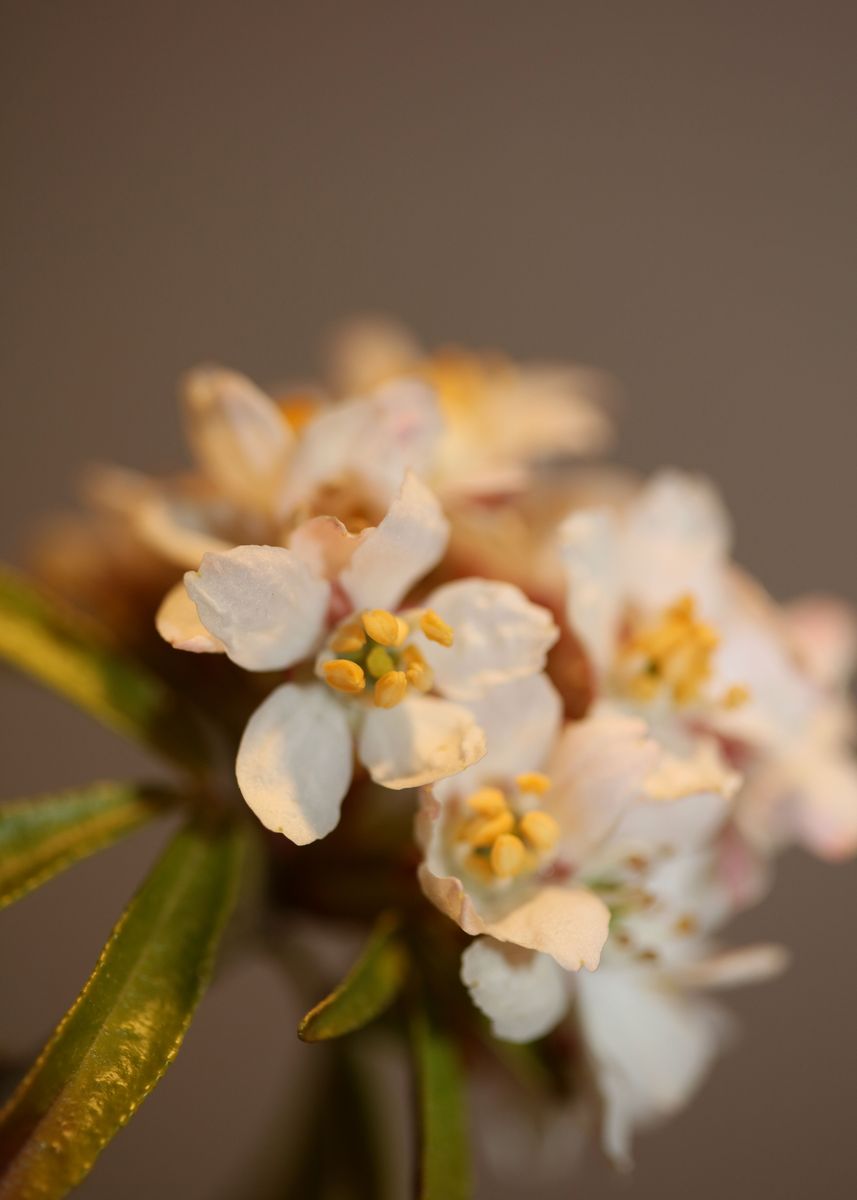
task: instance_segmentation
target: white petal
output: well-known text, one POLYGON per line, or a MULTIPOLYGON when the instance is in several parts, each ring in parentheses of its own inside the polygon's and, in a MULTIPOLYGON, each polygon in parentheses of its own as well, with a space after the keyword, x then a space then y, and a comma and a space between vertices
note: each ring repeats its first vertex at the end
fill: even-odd
POLYGON ((453 790, 463 795, 485 783, 511 779, 519 773, 542 769, 559 732, 562 719, 562 700, 546 675, 540 673, 492 688, 483 698, 469 702, 467 706, 486 736, 487 752, 480 761, 452 779, 437 784, 435 791, 441 798, 453 790))
POLYGON ((397 497, 378 526, 363 533, 360 542, 340 580, 356 608, 395 608, 410 588, 438 563, 445 550, 449 534, 449 525, 437 500, 429 489, 412 473, 408 473, 397 497))
POLYGON ((550 956, 499 943, 481 936, 463 952, 461 963, 461 979, 469 991, 473 1002, 491 1022, 493 1035, 505 1041, 524 1043, 542 1037, 557 1025, 567 1011, 569 1000, 565 973, 550 956))
POLYGON ((205 554, 198 572, 188 572, 185 577, 187 589, 206 628, 223 643, 227 655, 240 666, 250 670, 270 670, 291 666, 312 652, 324 628, 330 588, 327 582, 316 577, 296 555, 284 548, 264 546, 241 546, 220 554, 205 554))
POLYGON ((625 533, 625 571, 627 588, 631 598, 645 610, 661 609, 688 592, 694 596, 706 616, 716 616, 722 604, 723 573, 731 539, 729 520, 719 495, 708 481, 674 471, 664 471, 654 477, 644 488, 628 510, 625 533))
POLYGON ((224 494, 242 506, 265 509, 269 506, 280 483, 292 449, 293 436, 287 423, 272 400, 244 376, 235 372, 212 366, 199 368, 189 373, 183 381, 182 398, 188 438, 195 455, 213 483, 224 494))
POLYGON ((603 967, 593 974, 578 976, 578 1011, 584 1040, 595 1069, 596 1081, 604 1103, 603 1138, 606 1153, 620 1166, 629 1166, 632 1134, 636 1127, 670 1115, 682 1107, 700 1083, 724 1041, 728 1026, 718 1009, 669 987, 657 972, 641 967, 603 967))
POLYGON ((678 971, 671 972, 672 978, 685 987, 720 990, 769 980, 781 974, 790 965, 791 955, 785 947, 774 944, 756 944, 722 952, 692 964, 678 971))
POLYGON ((321 685, 285 685, 276 689, 253 714, 245 730, 238 753, 236 771, 238 785, 247 803, 265 827, 282 834, 300 846, 328 835, 338 823, 341 804, 352 777, 353 740, 343 706, 321 685))
POLYGON ((559 528, 559 545, 566 576, 568 621, 573 631, 581 640, 597 671, 604 674, 613 663, 624 602, 622 553, 617 518, 607 509, 591 509, 571 514, 559 528))
POLYGON ((195 605, 188 595, 184 582, 180 580, 166 595, 157 612, 155 620, 156 627, 161 637, 177 649, 199 653, 223 652, 224 648, 221 642, 208 631, 199 619, 195 605))
POLYGON ((142 501, 133 513, 135 530, 147 546, 170 561, 183 568, 196 567, 206 553, 226 551, 231 544, 218 533, 232 514, 231 506, 226 502, 215 500, 207 501, 171 493, 165 490, 142 501))
POLYGON ((786 608, 785 615, 790 636, 803 664, 813 679, 822 687, 835 688, 846 684, 854 668, 857 657, 857 614, 851 606, 833 597, 810 596, 793 603, 786 608))
POLYGON ((426 607, 434 610, 454 631, 453 647, 441 646, 420 636, 420 648, 434 671, 436 684, 440 691, 456 700, 473 700, 483 695, 490 688, 543 670, 548 651, 560 634, 549 611, 530 602, 520 589, 511 584, 481 579, 465 579, 442 586, 428 596, 426 607))
POLYGON ((486 752, 484 735, 469 710, 436 698, 410 694, 402 703, 391 709, 372 708, 367 710, 359 738, 359 756, 376 782, 395 789, 421 786, 455 774, 477 761, 486 752))

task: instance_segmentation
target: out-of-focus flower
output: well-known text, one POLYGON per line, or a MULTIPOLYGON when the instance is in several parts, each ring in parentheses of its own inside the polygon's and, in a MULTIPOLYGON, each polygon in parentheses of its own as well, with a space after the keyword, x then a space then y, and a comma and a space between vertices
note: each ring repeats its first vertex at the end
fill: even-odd
POLYGON ((566 970, 597 967, 612 915, 632 912, 651 903, 646 877, 663 860, 709 839, 724 822, 738 778, 711 759, 705 746, 692 761, 678 763, 646 733, 644 722, 609 712, 560 728, 560 701, 547 679, 534 676, 524 690, 497 689, 471 708, 487 736, 488 752, 476 767, 424 794, 417 832, 426 857, 420 869, 421 886, 430 899, 470 934, 487 934, 499 941, 547 952, 566 970))
POLYGON ((405 327, 385 318, 365 318, 346 323, 331 341, 331 372, 334 389, 344 395, 361 394, 391 379, 414 376, 427 380, 437 391, 446 422, 430 479, 441 494, 501 494, 522 489, 531 479, 533 466, 545 460, 580 455, 604 449, 612 433, 601 399, 609 389, 603 374, 577 367, 544 363, 518 364, 497 353, 479 353, 452 346, 429 354, 405 327))
MULTIPOLYGON (((823 678, 800 661, 807 651, 770 598, 729 561, 730 530, 722 504, 709 483, 675 473, 664 473, 645 486, 634 500, 620 509, 602 508, 573 512, 560 528, 561 549, 567 572, 569 623, 582 641, 594 673, 596 695, 642 715, 660 738, 679 754, 686 739, 706 730, 717 737, 725 755, 741 767, 752 785, 746 794, 748 822, 758 842, 764 841, 758 815, 765 810, 778 828, 771 830, 771 842, 796 836, 821 853, 836 857, 857 850, 857 776, 845 752, 842 683, 823 678), (776 755, 776 775, 762 769, 776 755), (832 719, 830 693, 835 693, 832 719)), ((745 803, 740 798, 736 817, 740 824, 745 803)))

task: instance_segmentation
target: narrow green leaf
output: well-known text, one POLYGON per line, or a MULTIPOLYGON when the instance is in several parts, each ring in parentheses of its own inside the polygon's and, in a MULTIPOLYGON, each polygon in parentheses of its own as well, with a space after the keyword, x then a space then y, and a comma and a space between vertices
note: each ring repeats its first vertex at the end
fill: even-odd
POLYGON ((164 811, 167 802, 177 797, 166 789, 144 785, 108 782, 101 782, 57 794, 4 803, 0 807, 0 910, 71 865, 105 847, 164 811))
POLYGON ((361 955, 347 976, 339 986, 305 1015, 299 1025, 298 1034, 304 1042, 316 1042, 342 1036, 365 1026, 387 1009, 398 994, 406 977, 408 961, 404 947, 397 935, 397 921, 392 915, 384 914, 377 922, 361 955))
POLYGON ((190 827, 175 837, 117 924, 88 983, 0 1116, 0 1200, 59 1200, 84 1177, 103 1148, 132 1115, 175 1057, 210 974, 219 937, 236 895, 245 839, 232 831, 215 835, 190 827))
POLYGON ((453 1042, 440 1026, 431 1010, 423 1004, 415 1008, 412 1018, 411 1031, 419 1104, 420 1146, 418 1176, 418 1196, 423 1200, 469 1200, 472 1191, 465 1092, 458 1052, 453 1042))
POLYGON ((206 748, 196 715, 157 677, 116 648, 102 630, 5 567, 0 567, 0 657, 58 692, 112 728, 138 740, 184 766, 197 769, 206 763, 206 748))

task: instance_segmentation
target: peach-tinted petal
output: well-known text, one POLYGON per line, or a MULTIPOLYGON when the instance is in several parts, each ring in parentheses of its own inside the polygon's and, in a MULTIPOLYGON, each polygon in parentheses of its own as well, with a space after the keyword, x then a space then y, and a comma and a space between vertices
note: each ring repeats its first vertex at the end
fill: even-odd
POLYGON ((224 649, 222 643, 207 630, 200 620, 195 605, 188 594, 184 582, 180 581, 167 593, 158 610, 155 620, 156 627, 160 635, 175 648, 198 653, 222 653, 224 649))

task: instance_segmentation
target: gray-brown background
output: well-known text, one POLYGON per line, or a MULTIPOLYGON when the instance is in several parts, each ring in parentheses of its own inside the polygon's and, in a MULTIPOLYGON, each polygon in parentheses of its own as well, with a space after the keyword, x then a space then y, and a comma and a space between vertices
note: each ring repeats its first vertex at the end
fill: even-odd
MULTIPOLYGON (((86 457, 163 469, 181 461, 172 394, 176 373, 199 358, 218 358, 263 379, 310 368, 316 339, 332 319, 366 307, 398 312, 433 342, 453 338, 527 354, 567 355, 611 369, 626 388, 620 457, 643 469, 672 461, 715 474, 739 522, 739 553, 783 599, 810 585, 857 596, 853 543, 857 269, 853 233, 857 196, 853 6, 846 3, 370 3, 118 3, 114 0, 7 0, 1 7, 3 136, 2 552, 15 555, 28 522, 68 500, 76 467, 86 457)), ((797 856, 784 862, 775 897, 741 924, 744 935, 784 938, 797 954, 786 981, 734 998, 746 1033, 689 1112, 642 1142, 633 1182, 619 1183, 593 1158, 570 1196, 850 1198, 857 1188, 856 867, 825 868, 797 856)), ((165 1084, 108 1152, 80 1195, 107 1198, 244 1196, 255 1140, 275 1128, 275 1101, 292 1077, 293 1003, 269 968, 255 963, 229 974, 212 994, 165 1084)), ((0 1043, 12 1049, 38 1043, 74 993, 158 840, 144 837, 52 884, 0 920, 0 1043)), ((142 758, 25 684, 3 679, 3 796, 139 769, 142 758)))

